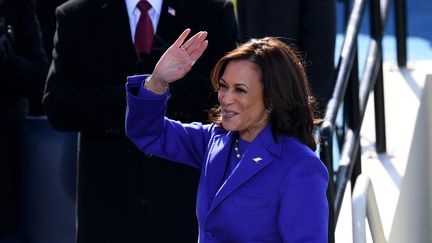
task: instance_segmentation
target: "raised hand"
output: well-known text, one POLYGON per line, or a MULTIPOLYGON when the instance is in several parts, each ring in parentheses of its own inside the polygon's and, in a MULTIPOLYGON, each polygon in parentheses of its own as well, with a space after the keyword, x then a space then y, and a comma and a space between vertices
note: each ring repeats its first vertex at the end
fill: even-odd
POLYGON ((186 29, 178 38, 167 50, 159 60, 150 79, 145 84, 149 89, 161 93, 165 91, 166 85, 184 77, 191 69, 193 65, 200 57, 208 45, 208 41, 206 40, 207 32, 201 31, 196 34, 186 41, 185 41, 190 32, 190 29, 186 29))

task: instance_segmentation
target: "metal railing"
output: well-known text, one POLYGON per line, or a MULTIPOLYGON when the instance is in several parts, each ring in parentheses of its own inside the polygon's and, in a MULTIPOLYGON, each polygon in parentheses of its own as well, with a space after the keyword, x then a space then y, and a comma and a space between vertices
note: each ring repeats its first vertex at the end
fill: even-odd
MULTIPOLYGON (((332 98, 328 103, 323 124, 320 130, 320 157, 326 165, 329 172, 330 180, 327 195, 329 203, 329 242, 334 243, 334 233, 348 180, 354 181, 361 172, 360 147, 360 132, 369 96, 373 90, 374 93, 376 143, 376 149, 378 153, 386 153, 385 121, 384 108, 382 39, 389 11, 389 0, 354 0, 351 9, 346 25, 346 33, 336 71, 336 83, 332 98), (362 19, 365 15, 367 3, 369 3, 370 43, 365 66, 361 80, 359 79, 357 39, 362 19), (333 136, 337 136, 340 143, 341 151, 338 170, 333 172, 333 136), (340 111, 344 112, 342 128, 337 125, 336 121, 340 111)), ((406 65, 405 0, 395 0, 397 39, 398 64, 402 66, 406 65)), ((352 4, 349 0, 345 4, 352 4)))
POLYGON ((366 243, 366 226, 365 220, 368 219, 369 226, 372 238, 374 243, 386 243, 386 241, 383 229, 377 204, 372 184, 370 178, 364 174, 360 174, 357 178, 353 191, 352 195, 353 205, 352 219, 353 227, 353 243, 366 243))

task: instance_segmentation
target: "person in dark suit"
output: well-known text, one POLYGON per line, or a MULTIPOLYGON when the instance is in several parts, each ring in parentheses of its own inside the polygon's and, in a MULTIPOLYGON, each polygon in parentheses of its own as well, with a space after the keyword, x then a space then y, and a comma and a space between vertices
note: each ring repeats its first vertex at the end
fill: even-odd
POLYGON ((326 168, 314 152, 316 145, 313 133, 317 122, 312 111, 310 93, 304 68, 291 48, 275 38, 252 39, 228 53, 216 64, 211 77, 213 86, 218 93, 219 109, 215 110, 213 124, 183 123, 167 118, 164 114, 170 87, 188 72, 205 48, 211 45, 205 40, 206 32, 201 32, 186 40, 189 30, 185 30, 160 59, 151 75, 137 75, 129 77, 126 87, 127 99, 126 134, 143 153, 152 153, 200 169, 201 174, 197 198, 197 216, 199 224, 199 243, 257 242, 280 243, 284 242, 319 243, 327 242, 328 222, 328 205, 326 197, 326 190, 329 178, 326 168))
POLYGON ((209 76, 212 65, 226 52, 234 48, 238 37, 233 7, 230 2, 214 0, 179 0, 149 1, 152 7, 148 12, 153 17, 154 37, 150 52, 137 55, 134 46, 133 28, 137 1, 105 0, 71 0, 56 8, 57 26, 54 43, 53 59, 47 80, 43 102, 49 121, 59 131, 79 131, 78 166, 77 223, 77 239, 79 243, 92 242, 196 242, 195 195, 199 171, 183 166, 179 166, 151 155, 143 155, 129 142, 124 133, 125 107, 126 107, 124 89, 127 76, 151 71, 161 55, 185 28, 191 28, 194 33, 205 28, 209 33, 209 39, 213 44, 196 64, 189 75, 172 88, 167 112, 174 119, 184 121, 199 120, 205 122, 207 118, 207 111, 214 102, 209 76))
POLYGON ((35 4, 33 0, 0 0, 0 122, 0 241, 7 235, 17 230, 20 216, 20 183, 20 160, 19 155, 20 121, 22 117, 30 114, 39 116, 41 109, 41 100, 45 78, 48 70, 48 61, 42 45, 39 25, 35 15, 35 4))
POLYGON ((55 9, 67 0, 36 0, 37 7, 36 12, 40 25, 42 36, 42 40, 44 48, 48 58, 49 62, 51 62, 53 46, 53 39, 56 28, 55 9))
POLYGON ((41 106, 41 102, 44 86, 44 82, 48 69, 48 64, 46 54, 42 47, 41 36, 39 23, 35 14, 35 4, 33 0, 21 0, 17 1, 3 0, 0 4, 0 71, 2 88, 0 92, 1 99, 22 97, 27 98, 29 107, 25 108, 33 115, 40 115, 42 111, 41 106))
POLYGON ((237 0, 237 9, 240 35, 242 39, 257 38, 267 36, 272 36, 283 37, 283 41, 293 46, 299 51, 306 65, 306 69, 311 89, 317 101, 317 109, 323 117, 327 103, 331 97, 335 83, 333 76, 334 68, 334 58, 336 31, 336 4, 335 0, 278 0, 269 2, 264 0, 237 0))

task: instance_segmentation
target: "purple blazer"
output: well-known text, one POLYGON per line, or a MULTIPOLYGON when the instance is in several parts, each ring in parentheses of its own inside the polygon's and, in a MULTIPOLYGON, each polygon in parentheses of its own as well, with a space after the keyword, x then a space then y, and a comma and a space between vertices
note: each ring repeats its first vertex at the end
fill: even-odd
POLYGON ((273 139, 270 125, 263 129, 250 145, 236 168, 224 183, 222 182, 229 157, 229 152, 235 138, 234 134, 215 124, 205 125, 199 123, 183 124, 177 121, 171 120, 164 116, 169 92, 162 95, 152 94, 143 87, 144 75, 128 77, 126 88, 127 95, 126 134, 136 146, 144 152, 189 165, 201 169, 201 174, 197 197, 197 214, 199 226, 199 243, 217 242, 221 243, 236 242, 240 243, 247 242, 311 242, 322 243, 327 242, 328 208, 326 193, 328 174, 326 168, 313 151, 294 137, 279 135, 277 144, 273 139))

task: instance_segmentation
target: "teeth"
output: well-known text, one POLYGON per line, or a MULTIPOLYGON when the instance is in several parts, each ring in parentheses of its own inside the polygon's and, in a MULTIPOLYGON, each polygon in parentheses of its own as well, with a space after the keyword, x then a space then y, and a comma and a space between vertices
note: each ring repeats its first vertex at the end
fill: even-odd
POLYGON ((223 111, 224 115, 228 116, 232 116, 236 114, 236 112, 230 111, 225 111, 227 110, 223 111))
POLYGON ((237 113, 233 111, 231 111, 223 110, 223 115, 227 117, 231 117, 237 115, 237 113))

